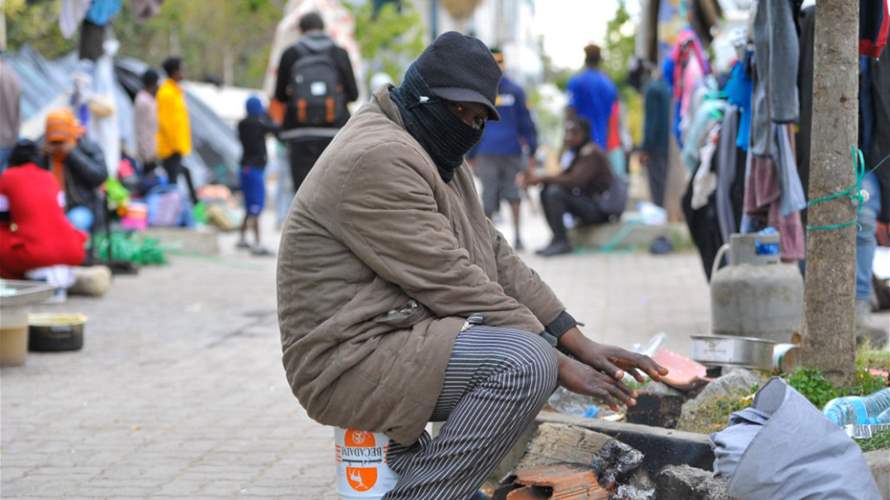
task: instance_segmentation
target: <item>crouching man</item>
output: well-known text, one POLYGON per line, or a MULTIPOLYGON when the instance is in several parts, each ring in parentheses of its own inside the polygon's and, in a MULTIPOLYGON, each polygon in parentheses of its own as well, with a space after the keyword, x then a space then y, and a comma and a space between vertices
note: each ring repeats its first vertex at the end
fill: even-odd
POLYGON ((625 371, 640 377, 640 370, 657 379, 667 371, 646 357, 588 340, 549 287, 515 255, 506 241, 485 216, 463 155, 478 141, 487 120, 499 118, 494 104, 501 72, 486 46, 477 39, 452 32, 441 35, 409 68, 400 87, 385 87, 341 129, 300 188, 284 227, 279 254, 277 285, 284 365, 291 388, 310 416, 323 424, 385 433, 397 443, 389 449, 388 462, 401 478, 386 499, 469 499, 559 384, 575 392, 596 396, 611 405, 634 404, 635 393, 619 382, 625 371), (428 421, 445 421, 439 435, 432 441, 423 430, 428 421))

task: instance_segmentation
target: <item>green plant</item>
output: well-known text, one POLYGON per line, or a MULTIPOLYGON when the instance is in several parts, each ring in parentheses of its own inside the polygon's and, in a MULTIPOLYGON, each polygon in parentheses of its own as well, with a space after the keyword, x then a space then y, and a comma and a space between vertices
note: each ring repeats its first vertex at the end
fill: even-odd
POLYGON ((890 370, 890 352, 884 351, 866 349, 862 349, 857 353, 856 360, 856 367, 864 369, 871 368, 887 370, 890 370))
POLYGON ((850 396, 859 396, 873 394, 886 386, 885 380, 880 377, 873 376, 866 369, 857 369, 855 376, 855 384, 850 387, 837 387, 830 383, 819 370, 802 367, 786 378, 787 382, 818 408, 823 408, 828 401, 837 397, 850 396))
POLYGON ((827 380, 822 373, 818 370, 807 368, 801 368, 790 375, 787 379, 788 384, 798 391, 818 408, 821 409, 829 401, 838 396, 838 389, 827 380))
POLYGON ((355 20, 355 37, 363 58, 370 62, 371 71, 368 71, 367 78, 370 79, 374 73, 381 71, 389 75, 397 83, 403 69, 423 51, 425 44, 424 40, 425 32, 420 15, 411 3, 405 2, 399 7, 391 3, 385 3, 377 9, 370 1, 360 5, 344 4, 352 13, 355 20))
POLYGON ((878 433, 869 439, 856 441, 864 453, 865 452, 881 449, 890 448, 890 430, 886 430, 878 433))

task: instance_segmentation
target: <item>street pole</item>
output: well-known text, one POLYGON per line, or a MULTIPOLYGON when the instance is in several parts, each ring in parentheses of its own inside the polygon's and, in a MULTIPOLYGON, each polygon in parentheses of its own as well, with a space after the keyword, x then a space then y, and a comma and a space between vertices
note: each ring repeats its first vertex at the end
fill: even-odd
MULTIPOLYGON (((808 225, 825 229, 808 231, 805 292, 806 304, 802 359, 804 366, 819 369, 835 384, 849 386, 853 382, 855 367, 855 262, 856 226, 836 227, 856 218, 856 206, 847 196, 811 206, 808 211, 808 225)), ((850 148, 857 145, 858 119, 858 74, 859 2, 848 0, 820 0, 816 9, 813 88, 812 151, 809 186, 809 199, 814 200, 848 189, 855 181, 850 148)))

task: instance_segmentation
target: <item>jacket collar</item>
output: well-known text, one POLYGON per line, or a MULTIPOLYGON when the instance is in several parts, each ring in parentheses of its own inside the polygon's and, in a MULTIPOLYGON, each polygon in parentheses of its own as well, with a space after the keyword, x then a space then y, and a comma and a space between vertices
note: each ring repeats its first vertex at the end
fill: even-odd
POLYGON ((392 100, 390 96, 390 89, 394 87, 391 85, 386 85, 378 89, 374 94, 374 102, 380 109, 383 114, 392 121, 396 123, 399 127, 404 128, 404 124, 397 106, 392 100))

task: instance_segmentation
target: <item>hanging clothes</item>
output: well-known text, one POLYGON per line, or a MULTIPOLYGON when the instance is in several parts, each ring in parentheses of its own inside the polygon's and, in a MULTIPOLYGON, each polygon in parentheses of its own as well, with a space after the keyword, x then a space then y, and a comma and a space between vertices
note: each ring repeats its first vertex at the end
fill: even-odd
POLYGON ((805 254, 805 245, 800 213, 796 211, 787 216, 781 216, 781 202, 782 194, 780 177, 776 163, 770 157, 754 155, 748 152, 748 171, 746 179, 744 206, 745 213, 750 218, 751 226, 742 229, 746 232, 755 232, 771 226, 780 232, 780 247, 781 259, 786 262, 791 262, 803 259, 805 254))
POLYGON ((66 39, 70 39, 78 29, 91 5, 91 0, 62 0, 59 18, 59 27, 62 34, 66 39))
POLYGON ((118 13, 121 9, 122 5, 122 0, 92 0, 89 10, 86 13, 86 19, 92 23, 101 26, 107 25, 118 13))
POLYGON ((778 171, 781 191, 780 208, 781 217, 788 217, 794 212, 798 212, 807 207, 807 201, 797 171, 794 148, 790 139, 790 132, 787 125, 773 125, 777 153, 776 164, 778 171))
POLYGON ((724 111, 729 104, 725 101, 720 99, 708 99, 703 102, 701 106, 697 109, 691 125, 684 139, 684 144, 682 152, 682 158, 685 165, 690 173, 695 169, 701 161, 701 148, 704 144, 708 133, 714 125, 722 120, 724 111))
POLYGON ((699 253, 706 278, 710 281, 712 268, 717 252, 724 242, 721 233, 717 213, 716 196, 713 192, 708 198, 707 204, 698 210, 692 208, 693 186, 695 175, 694 173, 688 181, 686 190, 681 200, 681 206, 691 238, 699 253))
POLYGON ((693 179, 693 194, 690 203, 692 209, 698 210, 707 204, 712 194, 716 193, 717 185, 717 170, 713 165, 713 161, 720 135, 720 125, 716 124, 708 133, 705 143, 700 150, 701 161, 693 179))
POLYGON ((690 28, 686 28, 678 34, 677 39, 671 51, 670 57, 666 58, 663 67, 663 72, 665 79, 672 87, 675 105, 674 130, 678 145, 682 147, 684 140, 681 125, 682 117, 687 116, 694 91, 705 75, 710 74, 710 67, 706 59, 700 42, 694 31, 690 28))
POLYGON ((739 125, 739 109, 735 106, 728 106, 724 114, 719 141, 717 147, 717 178, 716 203, 718 219, 721 234, 724 241, 729 241, 731 234, 737 232, 741 210, 744 187, 744 176, 740 175, 739 162, 740 150, 736 145, 737 132, 739 125))
POLYGON ((756 155, 768 155, 774 152, 771 148, 773 143, 770 123, 787 123, 796 122, 799 117, 799 98, 797 84, 798 66, 800 54, 798 36, 792 4, 787 0, 759 0, 754 18, 753 37, 755 48, 755 77, 754 82, 751 148, 756 155))
POLYGON ((740 116, 736 141, 737 147, 747 151, 749 146, 752 109, 751 108, 751 99, 753 88, 753 82, 748 71, 754 52, 748 51, 742 61, 736 62, 731 71, 730 77, 725 86, 724 91, 730 103, 738 107, 740 116))

